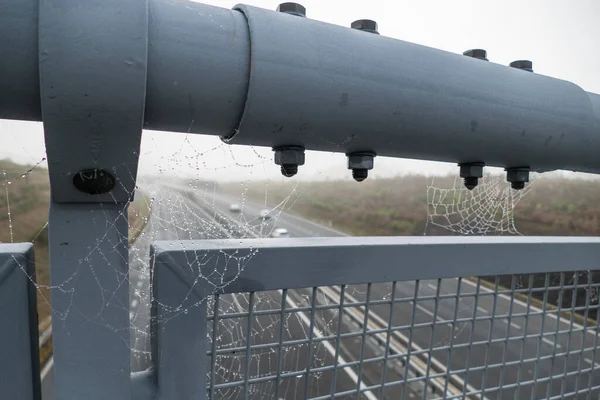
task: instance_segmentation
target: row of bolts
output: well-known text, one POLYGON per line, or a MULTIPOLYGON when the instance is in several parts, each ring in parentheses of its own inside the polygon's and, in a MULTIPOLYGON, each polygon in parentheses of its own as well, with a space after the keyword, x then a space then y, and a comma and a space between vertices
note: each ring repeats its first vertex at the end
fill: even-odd
MULTIPOLYGON (((281 146, 273 149, 275 153, 275 164, 280 165, 282 174, 288 178, 296 175, 299 165, 303 165, 305 161, 304 148, 297 146, 281 146)), ((347 153, 348 169, 352 170, 352 177, 359 182, 364 181, 368 176, 368 171, 373 169, 375 153, 369 152, 347 153)), ((472 190, 478 185, 479 178, 483 177, 483 171, 484 163, 480 162, 459 164, 460 170, 460 177, 464 179, 464 184, 467 189, 472 190)), ((516 190, 521 190, 529 180, 530 167, 521 167, 519 168, 507 168, 507 181, 511 183, 511 187, 516 190)), ((287 2, 279 5, 276 11, 301 17, 306 17, 306 8, 297 3, 287 2)), ((352 22, 351 28, 379 35, 377 24, 374 20, 363 19, 352 22)), ((477 59, 488 61, 486 49, 472 49, 464 52, 463 55, 477 59)), ((528 60, 518 60, 510 63, 510 67, 533 72, 532 62, 528 60)))

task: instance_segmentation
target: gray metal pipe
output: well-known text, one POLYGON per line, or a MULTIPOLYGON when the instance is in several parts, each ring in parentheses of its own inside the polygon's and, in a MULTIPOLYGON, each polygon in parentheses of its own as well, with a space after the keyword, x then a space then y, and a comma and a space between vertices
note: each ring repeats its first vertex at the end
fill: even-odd
MULTIPOLYGON (((167 0, 150 0, 148 71, 145 129, 200 133, 222 136, 227 143, 266 146, 296 145, 312 150, 344 152, 374 152, 379 155, 464 163, 478 162, 501 167, 529 167, 538 171, 561 169, 600 173, 600 96, 587 92, 572 83, 451 53, 308 19, 247 6, 229 10, 190 2, 167 0)), ((11 54, 23 50, 11 63, 3 63, 6 73, 0 74, 0 118, 40 120, 37 74, 37 43, 31 35, 21 36, 13 32, 31 32, 37 29, 36 9, 23 5, 23 0, 11 0, 13 12, 0 15, 0 35, 11 39, 0 43, 0 53, 11 54)))
POLYGON ((241 13, 217 7, 176 0, 151 0, 149 4, 149 28, 148 75, 144 128, 154 130, 197 133, 215 135, 226 135, 232 132, 237 125, 242 113, 246 96, 250 66, 250 42, 247 22, 241 13))
POLYGON ((530 167, 535 170, 567 169, 600 173, 600 134, 597 123, 600 113, 593 108, 591 98, 597 98, 571 83, 512 68, 359 31, 246 6, 240 6, 250 25, 252 64, 248 99, 238 133, 227 139, 228 143, 272 146, 297 145, 314 150, 352 152, 374 152, 380 155, 464 163, 477 161, 500 167, 530 167))
POLYGON ((0 6, 0 119, 7 119, 41 121, 41 110, 38 57, 38 28, 39 0, 3 0, 0 6))
MULTIPOLYGON (((150 0, 149 5, 148 47, 148 65, 144 129, 180 132, 189 132, 216 135, 229 135, 237 125, 244 107, 250 68, 250 48, 248 26, 244 16, 239 12, 192 2, 171 0, 150 0)), ((38 0, 6 0, 0 14, 0 54, 4 56, 0 66, 0 119, 9 119, 42 121, 40 94, 38 54, 38 0)))

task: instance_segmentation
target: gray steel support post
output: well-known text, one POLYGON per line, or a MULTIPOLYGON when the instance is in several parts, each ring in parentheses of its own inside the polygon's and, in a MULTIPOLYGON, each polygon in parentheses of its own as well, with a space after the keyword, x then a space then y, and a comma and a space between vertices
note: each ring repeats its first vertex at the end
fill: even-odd
POLYGON ((21 244, 0 244, 0 319, 1 323, 0 334, 0 399, 41 400, 40 385, 40 375, 38 339, 39 338, 35 278, 34 252, 32 243, 21 244))
POLYGON ((127 217, 122 204, 85 203, 81 204, 64 204, 53 202, 50 209, 49 222, 52 309, 53 313, 54 381, 55 398, 63 400, 96 399, 130 399, 130 356, 129 325, 127 217))
POLYGON ((54 352, 54 398, 63 400, 100 399, 123 400, 131 398, 129 316, 128 237, 127 207, 134 194, 143 118, 146 82, 148 10, 146 0, 85 0, 41 0, 39 7, 39 58, 40 94, 51 189, 51 202, 49 216, 49 240, 54 352))
POLYGON ((158 399, 165 400, 202 400, 206 398, 207 333, 206 314, 207 316, 206 299, 208 292, 204 288, 203 279, 198 279, 200 269, 196 266, 190 267, 171 262, 170 257, 155 257, 152 249, 151 259, 153 264, 152 289, 153 295, 151 337, 151 348, 158 399), (194 325, 194 329, 188 328, 194 325))

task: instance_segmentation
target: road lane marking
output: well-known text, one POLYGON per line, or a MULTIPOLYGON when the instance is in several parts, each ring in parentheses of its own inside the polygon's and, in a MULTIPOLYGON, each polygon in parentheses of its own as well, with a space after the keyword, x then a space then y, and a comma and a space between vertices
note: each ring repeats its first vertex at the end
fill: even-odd
POLYGON ((437 291, 437 286, 436 286, 432 284, 428 283, 427 286, 433 290, 437 291))
MULTIPOLYGON (((523 307, 527 309, 527 303, 511 297, 504 294, 497 294, 497 297, 505 300, 510 301, 523 307)), ((552 313, 546 313, 546 316, 558 321, 566 325, 571 326, 571 322, 567 320, 552 313)), ((488 293, 495 293, 495 291, 488 288, 480 284, 480 291, 484 291, 488 293)), ((531 304, 528 309, 538 312, 543 312, 543 310, 531 304)), ((466 283, 473 287, 477 287, 476 283, 472 282, 468 279, 463 279, 462 282, 466 283)), ((583 330, 585 328, 583 326, 573 321, 572 327, 583 330)), ((594 331, 590 329, 586 329, 585 332, 592 335, 597 335, 594 331)))
POLYGON ((489 314, 489 311, 488 311, 480 306, 477 306, 477 310, 483 313, 489 314))
MULTIPOLYGON (((351 367, 348 367, 343 369, 356 384, 358 384, 358 377, 351 367)), ((310 326, 310 320, 302 311, 295 314, 297 314, 301 318, 305 325, 310 326)), ((328 343, 328 340, 321 343, 323 343, 333 357, 335 354, 335 350, 332 345, 328 343), (333 348, 334 353, 330 352, 333 348)), ((362 393, 370 400, 377 400, 377 399, 370 390, 362 393)), ((286 302, 294 308, 298 308, 298 307, 289 296, 286 296, 286 302)), ((460 380, 463 386, 466 384, 468 390, 473 391, 476 389, 461 379, 457 377, 456 379, 460 380)), ((430 357, 431 363, 435 365, 439 363, 438 368, 443 365, 433 357, 430 357)), ((256 238, 260 236, 252 229, 248 229, 247 231, 252 236, 256 238)), ((322 337, 322 335, 316 326, 314 328, 314 332, 317 337, 322 337)), ((431 312, 418 304, 416 306, 428 314, 431 312)), ((422 350, 416 343, 412 343, 412 346, 418 351, 422 350)), ((348 363, 342 358, 342 356, 338 354, 338 358, 342 364, 348 363)), ((380 318, 374 313, 370 313, 370 318, 380 318)), ((352 298, 349 294, 345 294, 347 298, 352 299, 356 302, 357 300, 352 298)), ((361 388, 365 387, 363 382, 361 379, 360 386, 361 388)), ((239 304, 234 295, 234 301, 241 307, 239 304)), ((399 332, 393 332, 396 334, 402 336, 399 332)), ((483 396, 483 400, 487 400, 487 397, 483 396)), ((451 323, 446 324, 450 327, 452 327, 451 323)), ((224 217, 228 220, 232 221, 230 218, 224 217)), ((227 236, 231 237, 231 235, 227 233, 227 236)), ((438 315, 438 320, 443 320, 439 317, 438 315)), ((281 289, 278 293, 282 294, 281 289)), ((321 286, 321 290, 325 289, 321 286)))
MULTIPOLYGON (((358 376, 351 367, 347 367, 342 369, 350 378, 354 383, 354 384, 358 384, 359 381, 358 376)), ((304 312, 297 312, 296 314, 308 328, 311 326, 311 322, 304 312)), ((332 357, 335 357, 335 348, 327 341, 322 341, 323 346, 325 347, 332 357)), ((362 394, 370 400, 379 400, 371 391, 362 392, 362 394)), ((286 296, 286 302, 293 308, 299 308, 297 304, 288 296, 286 296)), ((315 337, 320 338, 324 336, 317 327, 313 325, 313 330, 315 337)), ((348 363, 341 354, 338 354, 338 365, 343 365, 348 363)), ((360 388, 363 389, 366 387, 362 379, 360 381, 360 388)), ((278 291, 281 295, 282 295, 282 291, 278 291)))
MULTIPOLYGON (((368 324, 372 324, 373 328, 377 328, 377 325, 383 327, 387 326, 387 322, 383 320, 380 316, 370 311, 368 324)), ((460 382, 457 386, 454 382, 450 383, 447 390, 452 393, 463 393, 458 387, 462 388, 465 384, 464 380, 457 376, 453 376, 452 380, 454 379, 460 382)), ((335 302, 339 302, 340 293, 338 291, 331 288, 321 287, 321 291, 328 297, 335 302)), ((410 339, 398 331, 393 331, 391 334, 400 339, 401 343, 398 344, 405 349, 410 339)), ((448 367, 440 362, 434 357, 425 355, 425 357, 430 359, 432 366, 444 371, 447 371, 448 367)), ((410 351, 422 351, 423 349, 414 341, 411 342, 412 348, 410 351)), ((358 303, 359 301, 351 295, 346 292, 345 296, 351 303, 358 303)), ((467 383, 466 382, 467 390, 471 392, 477 391, 474 387, 467 383)), ((352 314, 356 311, 349 309, 344 311, 353 320, 352 314)), ((436 384, 441 387, 445 386, 443 382, 436 384)), ((427 314, 431 313, 428 309, 423 309, 427 314)), ((417 363, 421 362, 418 356, 416 356, 417 363)), ((435 381, 436 383, 443 378, 436 378, 435 381)), ((361 324, 362 319, 358 318, 357 322, 361 324)), ((484 396, 482 400, 487 400, 488 398, 484 396)), ((451 327, 451 323, 446 324, 451 327)))
POLYGON ((547 344, 553 347, 559 348, 559 349, 563 347, 562 345, 551 340, 547 338, 542 338, 542 341, 547 344))
MULTIPOLYGON (((510 324, 513 328, 520 330, 523 328, 519 325, 511 321, 510 324)), ((506 323, 508 323, 508 321, 506 320, 502 320, 506 323)))
POLYGON ((585 357, 584 361, 589 364, 593 366, 595 367, 593 368, 600 368, 600 364, 596 362, 595 364, 592 359, 586 358, 585 357))
POLYGON ((44 381, 51 369, 52 369, 54 361, 52 356, 45 365, 41 372, 41 381, 44 381))

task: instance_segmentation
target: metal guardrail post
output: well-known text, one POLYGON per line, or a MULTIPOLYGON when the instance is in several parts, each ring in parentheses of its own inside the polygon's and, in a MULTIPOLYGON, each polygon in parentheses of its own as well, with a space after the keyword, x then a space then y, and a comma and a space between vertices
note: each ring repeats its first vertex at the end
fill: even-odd
POLYGON ((129 400, 131 396, 129 318, 128 239, 127 206, 134 193, 142 127, 146 82, 148 9, 146 0, 86 0, 85 4, 70 0, 41 0, 39 6, 39 84, 51 189, 51 202, 49 216, 49 241, 52 308, 53 312, 54 380, 55 399, 100 399, 129 400))
POLYGON ((0 398, 5 399, 40 400, 40 373, 38 339, 37 310, 33 245, 29 243, 22 244, 0 244, 0 320, 2 324, 0 331, 0 398))
POLYGON ((206 398, 206 371, 207 333, 205 321, 207 313, 206 308, 206 297, 209 293, 202 289, 203 285, 189 284, 196 281, 190 268, 166 262, 165 259, 157 259, 151 254, 153 262, 152 288, 153 294, 151 335, 152 341, 152 356, 158 399, 165 400, 175 399, 188 400, 202 400, 206 398), (195 329, 188 329, 193 325, 195 329))

